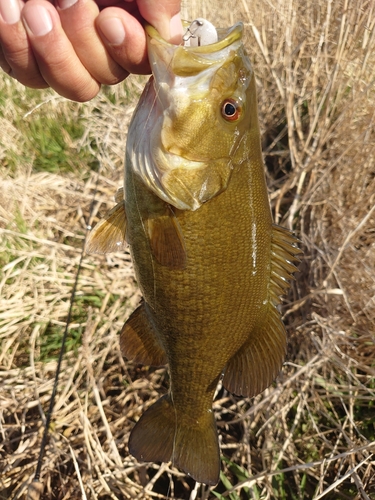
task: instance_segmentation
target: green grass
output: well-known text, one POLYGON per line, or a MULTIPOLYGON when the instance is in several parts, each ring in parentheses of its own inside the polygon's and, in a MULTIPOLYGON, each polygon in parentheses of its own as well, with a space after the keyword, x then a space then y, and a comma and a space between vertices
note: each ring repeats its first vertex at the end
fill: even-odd
MULTIPOLYGON (((53 173, 60 173, 73 172, 75 167, 75 161, 73 153, 76 152, 73 146, 76 140, 80 139, 84 132, 84 124, 82 120, 77 121, 63 122, 59 116, 52 118, 34 117, 27 125, 29 133, 25 146, 28 152, 30 161, 33 160, 33 170, 38 171, 45 171, 53 173)), ((80 158, 81 162, 85 158, 80 158)))
POLYGON ((231 500, 242 500, 256 498, 260 499, 257 486, 253 487, 251 492, 249 487, 245 486, 239 488, 225 496, 224 498, 223 493, 228 492, 235 488, 236 484, 249 479, 249 474, 244 468, 233 462, 225 457, 222 457, 222 461, 226 464, 227 469, 230 474, 221 471, 220 476, 220 482, 217 488, 220 491, 213 490, 212 493, 220 500, 225 500, 225 498, 229 498, 231 500))
MULTIPOLYGON (((65 348, 66 352, 74 351, 77 355, 79 347, 82 345, 82 336, 90 313, 92 319, 98 316, 105 294, 101 291, 97 291, 95 295, 88 295, 78 292, 74 299, 72 311, 65 348)), ((66 325, 58 325, 50 322, 42 328, 39 339, 39 361, 46 362, 58 358, 66 325)), ((107 303, 109 307, 119 298, 115 295, 111 295, 107 303)), ((97 328, 100 328, 104 321, 100 320, 97 324, 97 328)), ((65 323, 66 319, 62 317, 59 322, 65 323)))
MULTIPOLYGON (((40 91, 26 88, 15 88, 12 81, 3 75, 6 84, 2 86, 0 94, 0 118, 7 122, 9 127, 13 128, 17 139, 17 147, 9 148, 9 138, 0 136, 0 146, 6 152, 0 160, 0 168, 6 168, 10 174, 14 174, 22 165, 27 166, 31 165, 34 172, 48 172, 58 174, 76 173, 81 172, 81 177, 85 178, 90 170, 98 170, 98 161, 95 153, 97 149, 95 138, 86 137, 87 127, 87 116, 83 113, 84 105, 64 100, 49 90, 42 94, 40 91)), ((109 100, 115 100, 115 95, 108 90, 104 93, 109 100)))

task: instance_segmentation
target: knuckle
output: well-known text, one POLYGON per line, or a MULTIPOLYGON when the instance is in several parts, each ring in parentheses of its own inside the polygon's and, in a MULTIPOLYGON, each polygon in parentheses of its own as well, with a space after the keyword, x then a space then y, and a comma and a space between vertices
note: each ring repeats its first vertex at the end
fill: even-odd
POLYGON ((42 89, 50 87, 47 82, 46 82, 39 72, 35 71, 31 73, 26 71, 26 73, 22 71, 12 70, 10 76, 11 76, 18 81, 23 85, 30 88, 38 89, 42 89))
POLYGON ((102 84, 107 85, 111 85, 109 86, 115 85, 121 82, 126 79, 129 75, 129 72, 122 68, 117 71, 109 75, 107 75, 103 76, 100 80, 102 84))

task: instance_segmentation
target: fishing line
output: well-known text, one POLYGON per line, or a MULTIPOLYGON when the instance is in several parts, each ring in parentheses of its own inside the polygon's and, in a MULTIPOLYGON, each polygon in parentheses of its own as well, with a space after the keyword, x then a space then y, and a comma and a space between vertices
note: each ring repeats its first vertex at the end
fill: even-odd
POLYGON ((94 191, 89 212, 89 217, 87 226, 81 249, 80 257, 70 299, 69 308, 59 354, 50 402, 44 426, 43 434, 35 473, 32 481, 28 488, 27 496, 27 500, 38 500, 43 491, 43 484, 40 480, 45 452, 49 433, 49 429, 52 417, 56 396, 63 358, 65 353, 66 342, 68 335, 68 331, 72 316, 73 307, 77 291, 80 274, 84 257, 86 241, 91 225, 95 201, 98 189, 99 178, 101 169, 101 162, 96 177, 96 182, 94 191))

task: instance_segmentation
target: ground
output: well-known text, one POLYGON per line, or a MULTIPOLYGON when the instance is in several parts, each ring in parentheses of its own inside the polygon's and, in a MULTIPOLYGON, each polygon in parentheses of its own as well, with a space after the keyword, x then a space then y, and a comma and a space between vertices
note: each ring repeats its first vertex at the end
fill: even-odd
MULTIPOLYGON (((289 337, 288 359, 274 384, 252 400, 237 398, 219 388, 214 405, 221 441, 223 471, 219 485, 211 489, 197 484, 169 464, 140 464, 128 454, 127 443, 131 429, 143 411, 168 389, 168 371, 134 365, 121 358, 117 333, 140 298, 128 253, 84 257, 81 265, 46 451, 41 472, 44 499, 294 499, 375 499, 375 377, 375 134, 374 129, 375 19, 371 2, 313 1, 220 0, 216 6, 194 0, 184 6, 185 18, 205 17, 217 25, 227 26, 241 19, 245 25, 247 49, 257 76, 259 110, 268 185, 275 221, 296 231, 305 254, 295 281, 282 309, 289 337)), ((146 79, 135 76, 113 88, 106 88, 89 104, 70 103, 51 91, 27 90, 4 75, 0 81, 0 434, 0 499, 23 499, 35 472, 59 352, 87 227, 114 204, 115 191, 122 185, 122 168, 127 126, 146 79)))

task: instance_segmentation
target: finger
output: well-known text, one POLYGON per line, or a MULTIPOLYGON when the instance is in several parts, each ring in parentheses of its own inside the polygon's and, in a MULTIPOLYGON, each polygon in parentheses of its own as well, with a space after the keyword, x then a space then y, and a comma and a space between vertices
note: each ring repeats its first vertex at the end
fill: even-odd
POLYGON ((100 89, 100 84, 94 79, 81 62, 63 29, 56 9, 47 0, 28 0, 23 9, 21 15, 33 52, 42 76, 47 83, 62 96, 77 101, 85 101, 94 97, 100 89))
POLYGON ((58 10, 63 28, 83 65, 98 82, 111 85, 118 83, 128 76, 128 72, 113 60, 109 55, 95 27, 95 20, 99 13, 99 9, 96 3, 92 0, 58 0, 58 10))
MULTIPOLYGON (((96 3, 99 7, 118 6, 124 7, 124 2, 129 2, 129 0, 99 0, 95 0, 96 3)), ((132 0, 130 0, 130 1, 134 1, 132 0)))
POLYGON ((24 27, 21 20, 21 10, 22 4, 17 0, 0 0, 0 40, 1 48, 0 65, 3 70, 26 86, 34 88, 43 88, 48 87, 39 70, 36 60, 34 56, 24 27))
POLYGON ((150 73, 150 68, 147 56, 146 37, 143 27, 135 12, 131 14, 123 9, 115 7, 108 7, 101 12, 96 20, 96 26, 109 53, 113 59, 130 73, 145 74, 150 73))
POLYGON ((182 40, 183 31, 180 14, 181 6, 181 0, 137 0, 137 2, 140 13, 145 20, 157 29, 160 35, 169 42, 179 44, 182 40))

